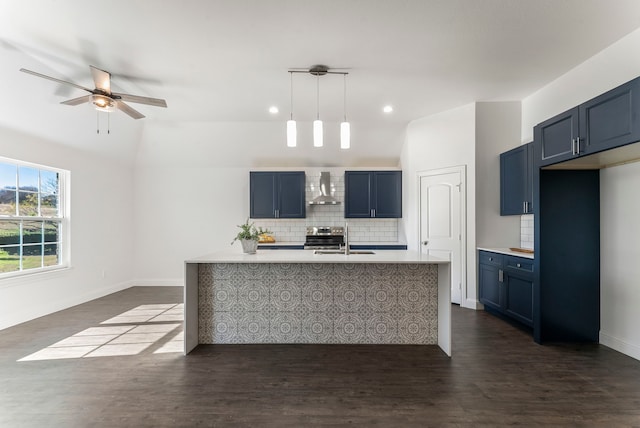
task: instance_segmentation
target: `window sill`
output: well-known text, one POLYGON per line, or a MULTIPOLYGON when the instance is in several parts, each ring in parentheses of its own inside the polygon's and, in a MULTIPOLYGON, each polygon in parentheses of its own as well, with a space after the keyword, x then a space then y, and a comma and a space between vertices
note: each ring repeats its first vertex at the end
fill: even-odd
POLYGON ((70 266, 56 266, 54 267, 50 267, 39 269, 35 271, 26 271, 4 274, 0 276, 0 289, 21 285, 25 283, 31 283, 38 280, 51 279, 66 273, 73 268, 70 266))

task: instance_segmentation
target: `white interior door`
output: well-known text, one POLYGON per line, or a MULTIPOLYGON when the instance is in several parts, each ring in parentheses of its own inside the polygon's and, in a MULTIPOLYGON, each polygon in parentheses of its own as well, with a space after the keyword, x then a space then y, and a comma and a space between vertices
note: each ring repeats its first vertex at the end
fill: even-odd
POLYGON ((420 201, 420 252, 451 260, 451 301, 458 304, 462 303, 462 291, 464 283, 463 266, 463 236, 462 223, 463 217, 464 167, 422 173, 419 175, 420 201))

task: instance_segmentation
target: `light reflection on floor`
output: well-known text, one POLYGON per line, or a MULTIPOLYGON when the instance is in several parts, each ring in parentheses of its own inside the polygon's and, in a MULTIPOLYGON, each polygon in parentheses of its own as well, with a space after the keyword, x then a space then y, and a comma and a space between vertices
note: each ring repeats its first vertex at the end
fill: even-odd
POLYGON ((136 355, 148 349, 154 354, 182 352, 184 336, 182 326, 184 304, 146 304, 135 308, 102 322, 100 327, 91 327, 86 329, 23 358, 17 361, 30 361, 60 359, 87 358, 110 356, 119 356, 136 355))

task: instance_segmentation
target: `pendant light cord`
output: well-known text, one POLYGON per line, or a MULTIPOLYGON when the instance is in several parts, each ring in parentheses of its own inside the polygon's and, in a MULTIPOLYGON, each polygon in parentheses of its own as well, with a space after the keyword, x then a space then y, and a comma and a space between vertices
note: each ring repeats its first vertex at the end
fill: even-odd
POLYGON ((292 75, 293 77, 293 72, 290 71, 289 74, 290 72, 290 120, 293 120, 293 80, 292 75))
POLYGON ((344 122, 348 121, 347 120, 346 117, 347 105, 346 101, 347 93, 346 81, 346 77, 347 73, 343 74, 344 90, 344 122))
POLYGON ((316 73, 317 79, 317 120, 319 120, 319 82, 320 72, 316 73))

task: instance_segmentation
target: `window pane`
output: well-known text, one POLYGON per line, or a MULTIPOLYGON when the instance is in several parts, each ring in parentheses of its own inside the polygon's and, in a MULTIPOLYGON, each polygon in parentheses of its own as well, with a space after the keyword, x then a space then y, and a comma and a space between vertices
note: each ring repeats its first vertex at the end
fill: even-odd
POLYGON ((38 268, 42 267, 42 245, 23 245, 23 255, 22 264, 23 270, 38 268))
POLYGON ((38 193, 31 193, 20 191, 19 194, 19 216, 38 216, 38 193))
POLYGON ((53 194, 57 195, 59 192, 59 182, 58 173, 52 171, 42 170, 40 172, 40 192, 42 193, 53 194))
POLYGON ((59 242, 59 223, 47 221, 48 222, 44 222, 44 242, 59 242))
POLYGON ((0 215, 16 215, 16 209, 15 204, 16 202, 16 179, 17 167, 14 165, 0 163, 0 215))
POLYGON ((58 244, 45 244, 44 247, 44 266, 54 266, 59 264, 58 244))
POLYGON ((0 273, 14 272, 20 270, 20 249, 17 245, 12 247, 4 247, 0 248, 0 273))
POLYGON ((23 224, 23 244, 42 243, 43 241, 42 226, 42 222, 25 221, 23 224))
POLYGON ((0 163, 0 189, 16 189, 16 179, 17 167, 14 165, 4 163, 0 163))
POLYGON ((19 222, 7 221, 0 221, 0 246, 11 245, 20 245, 20 226, 19 222))
POLYGON ((53 194, 41 194, 41 217, 59 217, 58 206, 58 199, 57 195, 53 194))
POLYGON ((18 176, 19 186, 20 190, 26 190, 35 192, 39 192, 39 170, 35 168, 21 166, 18 170, 18 176))

